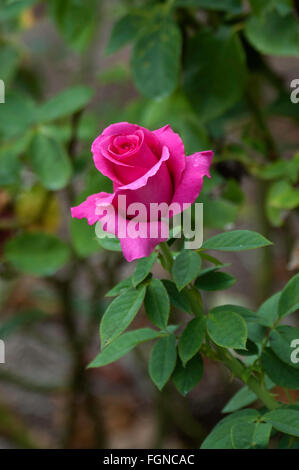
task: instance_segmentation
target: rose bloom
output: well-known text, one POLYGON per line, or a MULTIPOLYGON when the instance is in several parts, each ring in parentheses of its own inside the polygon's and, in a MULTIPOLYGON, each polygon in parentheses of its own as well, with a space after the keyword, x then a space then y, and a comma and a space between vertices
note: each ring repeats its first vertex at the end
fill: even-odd
POLYGON ((160 224, 158 220, 151 220, 149 216, 149 208, 151 203, 170 205, 174 203, 180 208, 179 212, 186 208, 186 204, 191 205, 197 198, 202 188, 204 175, 210 177, 209 171, 213 155, 213 151, 198 152, 190 156, 186 156, 183 143, 179 135, 174 132, 169 125, 163 127, 152 132, 138 125, 123 122, 108 126, 103 132, 92 144, 92 152, 95 165, 98 170, 113 181, 114 194, 102 192, 90 196, 78 206, 71 209, 72 217, 81 218, 86 218, 90 226, 103 218, 102 227, 104 231, 118 235, 117 221, 111 219, 121 219, 125 226, 130 223, 130 218, 126 212, 126 208, 119 208, 119 196, 125 196, 127 206, 133 203, 143 203, 148 210, 146 219, 139 220, 147 235, 133 238, 127 234, 120 237, 121 248, 127 261, 148 256, 159 243, 167 240, 161 236, 150 238, 151 224, 160 224), (114 209, 109 213, 109 207, 114 209))

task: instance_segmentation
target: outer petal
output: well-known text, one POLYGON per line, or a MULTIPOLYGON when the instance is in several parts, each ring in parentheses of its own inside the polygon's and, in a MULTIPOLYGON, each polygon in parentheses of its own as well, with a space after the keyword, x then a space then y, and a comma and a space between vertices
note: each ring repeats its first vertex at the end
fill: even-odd
MULTIPOLYGON (((125 259, 129 262, 133 261, 133 260, 149 256, 158 244, 167 240, 167 238, 149 238, 150 223, 140 223, 141 229, 148 233, 148 238, 140 238, 142 237, 134 238, 127 237, 125 238, 120 238, 120 242, 121 246, 125 259)), ((157 221, 156 224, 161 225, 157 221)))
POLYGON ((171 128, 169 124, 157 130, 153 131, 153 134, 157 137, 160 142, 162 146, 167 146, 170 153, 170 157, 167 163, 173 181, 175 190, 179 183, 183 172, 185 168, 185 152, 184 145, 179 135, 174 132, 171 128))
POLYGON ((71 214, 73 218, 79 218, 77 219, 86 218, 89 225, 93 225, 102 217, 96 214, 96 209, 101 206, 106 207, 110 205, 113 200, 114 194, 105 193, 104 191, 100 193, 94 194, 88 197, 84 202, 77 206, 71 208, 71 214))
POLYGON ((202 151, 204 152, 199 152, 187 157, 186 158, 186 167, 184 171, 180 182, 174 194, 172 201, 181 204, 181 208, 184 202, 186 204, 191 204, 195 201, 199 194, 202 188, 203 182, 203 177, 206 176, 210 178, 210 171, 209 171, 212 161, 213 155, 214 155, 213 151, 202 151))
POLYGON ((140 129, 140 126, 126 122, 122 122, 118 123, 112 124, 105 128, 102 134, 104 136, 120 135, 124 135, 133 134, 136 130, 140 129))

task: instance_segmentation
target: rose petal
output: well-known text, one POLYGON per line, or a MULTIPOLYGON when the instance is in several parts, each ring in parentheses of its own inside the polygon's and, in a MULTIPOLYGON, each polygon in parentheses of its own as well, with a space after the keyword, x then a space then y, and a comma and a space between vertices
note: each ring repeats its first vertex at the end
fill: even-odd
POLYGON ((186 158, 186 167, 182 176, 182 178, 176 190, 172 199, 172 202, 176 202, 182 205, 183 204, 191 204, 195 201, 199 194, 202 188, 203 182, 203 177, 206 176, 210 178, 210 173, 209 171, 214 153, 213 151, 202 151, 204 152, 199 152, 187 157, 186 158))
POLYGON ((185 167, 185 152, 184 145, 179 135, 171 129, 170 124, 163 127, 152 132, 157 137, 160 142, 162 146, 167 146, 170 153, 170 157, 167 163, 167 167, 168 167, 172 177, 174 184, 174 188, 176 188, 180 181, 183 172, 185 167))
POLYGON ((89 225, 95 224, 101 217, 96 213, 96 209, 102 204, 106 206, 112 203, 114 195, 109 193, 101 192, 100 193, 94 194, 90 196, 83 202, 79 205, 71 208, 71 214, 73 218, 77 218, 79 219, 86 218, 89 225))

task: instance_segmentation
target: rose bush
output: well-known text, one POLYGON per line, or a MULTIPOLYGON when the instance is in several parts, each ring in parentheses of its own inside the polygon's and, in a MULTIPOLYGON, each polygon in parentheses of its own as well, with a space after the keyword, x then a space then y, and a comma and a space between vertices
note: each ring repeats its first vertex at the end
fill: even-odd
MULTIPOLYGON (((209 169, 212 161, 213 151, 198 152, 186 157, 183 143, 179 135, 173 131, 169 125, 163 127, 152 132, 138 125, 123 122, 108 126, 103 132, 92 144, 92 151, 95 165, 98 170, 113 181, 114 194, 101 192, 89 196, 81 205, 71 208, 72 216, 78 218, 86 218, 90 226, 107 215, 107 209, 111 204, 114 209, 111 213, 110 220, 103 222, 103 230, 118 235, 117 224, 113 218, 124 218, 126 213, 118 205, 118 195, 126 196, 126 206, 136 202, 144 204, 147 209, 151 203, 179 204, 180 210, 193 203, 201 191, 204 176, 210 177, 209 169)), ((129 261, 148 256, 157 244, 166 240, 162 237, 149 238, 150 224, 158 224, 158 220, 151 220, 148 210, 146 220, 139 221, 145 228, 145 237, 132 238, 127 234, 119 239, 125 258, 129 261)), ((130 221, 126 218, 125 225, 130 221)))

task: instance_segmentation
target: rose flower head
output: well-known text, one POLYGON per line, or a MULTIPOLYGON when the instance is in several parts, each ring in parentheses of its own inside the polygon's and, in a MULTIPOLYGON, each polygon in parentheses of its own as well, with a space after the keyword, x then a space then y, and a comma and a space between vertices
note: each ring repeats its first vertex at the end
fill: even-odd
POLYGON ((100 220, 102 229, 119 237, 122 250, 127 261, 149 256, 157 244, 167 240, 161 230, 161 218, 152 218, 151 206, 159 206, 164 207, 161 211, 165 216, 165 207, 174 207, 172 214, 181 212, 195 201, 202 188, 204 176, 210 177, 209 171, 213 155, 212 151, 197 152, 189 156, 185 155, 184 145, 179 135, 168 125, 154 131, 150 131, 143 127, 125 122, 121 122, 107 127, 95 140, 92 145, 93 158, 96 168, 113 182, 113 194, 102 192, 90 196, 81 204, 71 209, 72 217, 81 218, 86 218, 90 226, 100 220), (128 229, 136 209, 141 206, 144 211, 139 211, 138 228, 141 235, 133 238, 128 229), (157 233, 153 238, 152 233, 157 233))

